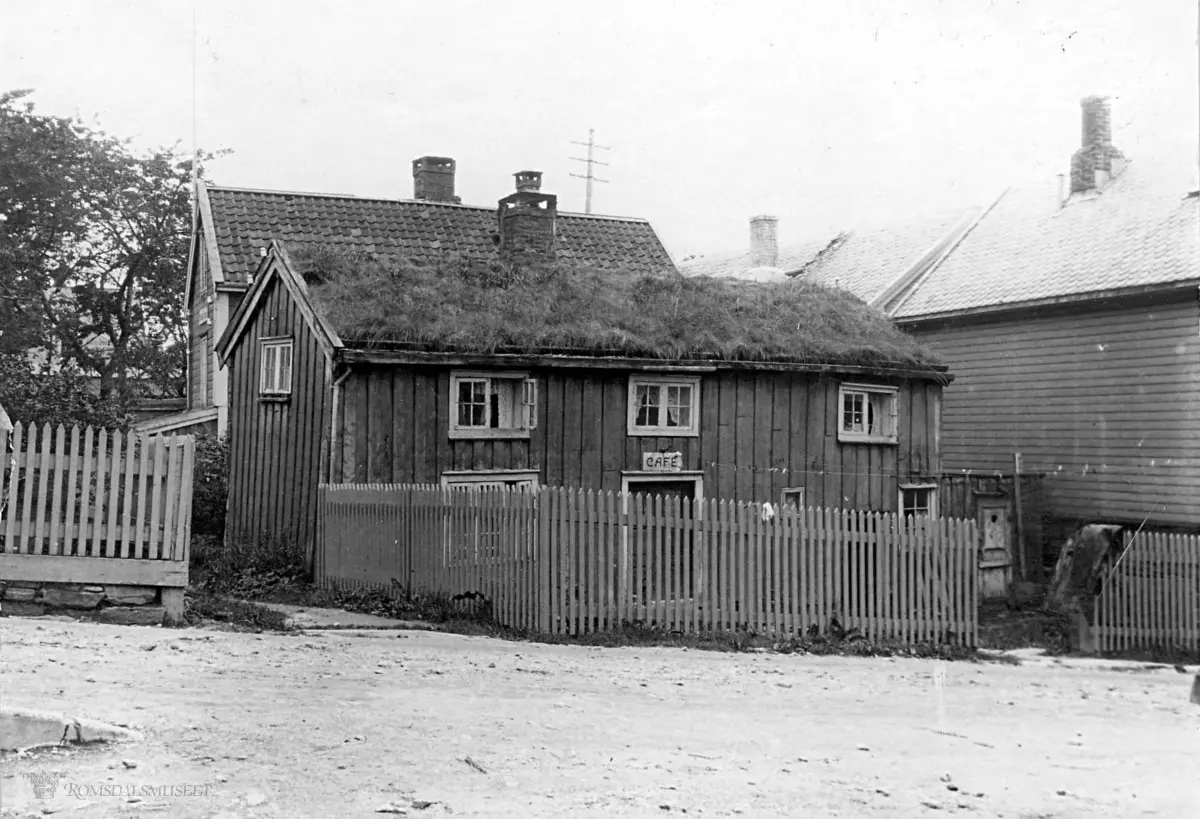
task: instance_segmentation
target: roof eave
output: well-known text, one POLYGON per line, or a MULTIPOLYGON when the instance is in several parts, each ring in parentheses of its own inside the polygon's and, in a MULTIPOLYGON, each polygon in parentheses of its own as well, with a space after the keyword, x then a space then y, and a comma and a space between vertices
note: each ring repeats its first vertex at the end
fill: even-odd
POLYGON ((644 357, 588 356, 557 354, 497 354, 382 350, 344 346, 335 353, 335 359, 346 364, 363 363, 393 365, 430 365, 509 368, 516 367, 540 367, 607 370, 641 370, 663 372, 691 372, 696 373, 739 370, 868 375, 889 378, 915 378, 949 384, 953 379, 946 365, 936 364, 921 366, 910 365, 880 366, 820 363, 726 360, 670 360, 644 357))
POLYGON ((1010 303, 986 305, 964 309, 893 317, 898 324, 916 324, 961 318, 989 316, 1055 306, 1114 300, 1158 293, 1163 293, 1200 287, 1200 276, 1189 279, 1082 293, 1078 293, 1010 303))

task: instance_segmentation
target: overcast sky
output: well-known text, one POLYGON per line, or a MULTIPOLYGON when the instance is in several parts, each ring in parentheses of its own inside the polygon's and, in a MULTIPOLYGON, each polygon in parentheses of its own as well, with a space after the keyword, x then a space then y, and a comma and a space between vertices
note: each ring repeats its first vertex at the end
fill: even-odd
POLYGON ((561 210, 584 210, 579 145, 593 127, 607 167, 598 169, 594 212, 649 217, 674 255, 739 249, 748 243, 748 218, 758 212, 780 216, 780 242, 797 241, 839 227, 877 223, 989 201, 1004 185, 1047 180, 1065 171, 1080 136, 1079 98, 1096 93, 1113 96, 1115 142, 1130 158, 1168 151, 1196 156, 1198 137, 1197 1, 1186 0, 883 0, 879 2, 644 0, 439 0, 435 2, 344 0, 206 0, 195 5, 161 0, 0 0, 0 89, 33 88, 42 111, 97 117, 104 129, 146 145, 175 142, 235 152, 211 166, 210 178, 227 185, 403 198, 412 196, 411 159, 430 153, 458 160, 458 192, 468 204, 492 205, 512 189, 512 172, 528 168, 545 171, 544 189, 559 194, 561 210))

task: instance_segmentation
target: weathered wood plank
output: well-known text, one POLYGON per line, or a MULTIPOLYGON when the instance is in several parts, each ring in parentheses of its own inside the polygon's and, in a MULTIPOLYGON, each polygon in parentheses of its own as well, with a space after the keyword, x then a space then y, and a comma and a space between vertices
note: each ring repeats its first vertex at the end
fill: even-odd
POLYGON ((188 564, 182 561, 119 559, 57 555, 45 555, 0 553, 0 575, 9 581, 78 583, 83 584, 118 584, 185 587, 188 579, 188 564))

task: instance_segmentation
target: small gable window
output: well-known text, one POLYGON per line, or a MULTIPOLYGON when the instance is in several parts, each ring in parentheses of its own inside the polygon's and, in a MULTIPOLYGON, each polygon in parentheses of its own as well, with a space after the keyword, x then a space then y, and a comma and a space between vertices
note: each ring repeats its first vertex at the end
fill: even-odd
POLYGON ((699 398, 700 386, 698 377, 631 376, 629 384, 628 415, 628 434, 646 436, 697 436, 699 427, 699 398))
POLYGON ((472 373, 460 372, 451 374, 451 420, 449 433, 451 438, 517 438, 528 437, 529 431, 537 427, 537 404, 538 382, 524 373, 472 373))
POLYGON ((840 387, 839 396, 840 413, 839 440, 845 442, 884 443, 894 443, 898 442, 897 399, 897 388, 873 385, 844 384, 840 387))
POLYGON ((264 396, 287 396, 291 394, 293 351, 293 341, 289 339, 269 339, 261 341, 260 393, 264 396))

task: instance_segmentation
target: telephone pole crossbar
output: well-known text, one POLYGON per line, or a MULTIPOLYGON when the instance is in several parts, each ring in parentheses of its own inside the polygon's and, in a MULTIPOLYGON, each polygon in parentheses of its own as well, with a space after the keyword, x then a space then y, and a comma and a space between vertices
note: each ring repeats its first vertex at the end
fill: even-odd
POLYGON ((587 142, 571 141, 574 144, 587 147, 587 158, 571 157, 571 161, 585 162, 587 170, 586 174, 569 174, 574 177, 586 179, 585 213, 591 214, 592 210, 592 204, 593 182, 607 183, 607 181, 594 176, 593 169, 595 165, 607 166, 608 164, 594 158, 594 150, 612 150, 608 147, 596 145, 594 139, 594 129, 589 129, 589 138, 587 142))

